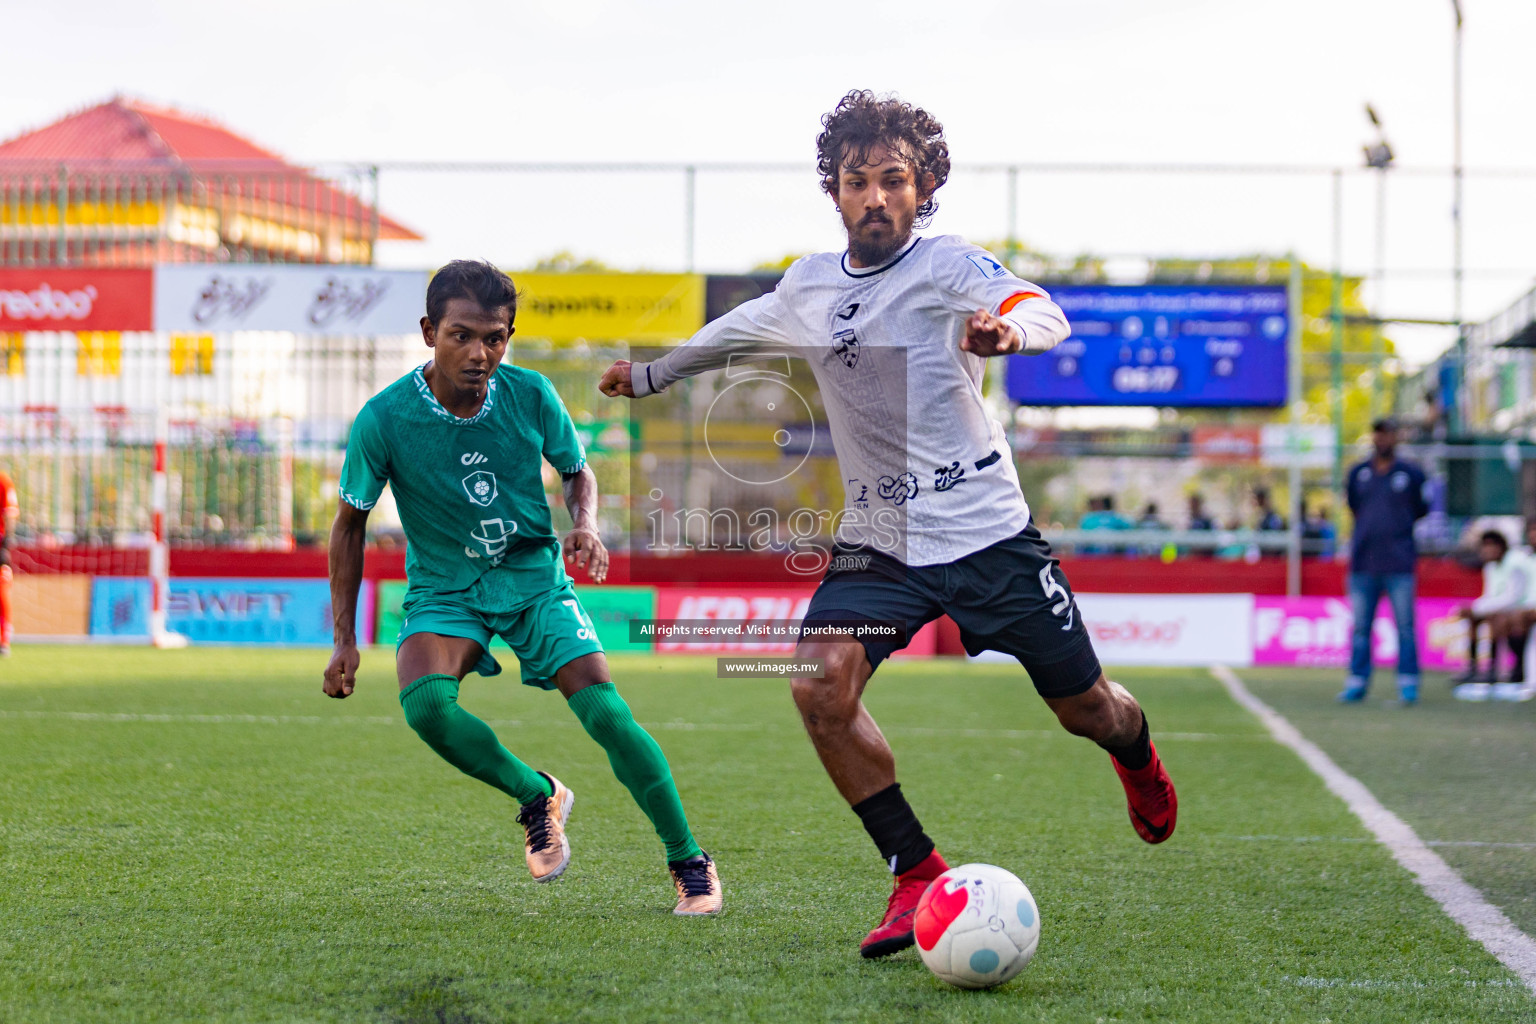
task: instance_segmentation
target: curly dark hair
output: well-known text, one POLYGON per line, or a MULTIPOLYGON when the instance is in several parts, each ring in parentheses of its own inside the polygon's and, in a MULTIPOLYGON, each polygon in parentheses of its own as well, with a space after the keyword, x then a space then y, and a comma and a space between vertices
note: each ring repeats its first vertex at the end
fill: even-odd
POLYGON ((915 227, 925 227, 938 209, 934 194, 947 180, 951 164, 942 124, 928 112, 898 99, 895 95, 878 96, 870 90, 852 90, 842 97, 834 109, 822 117, 823 131, 817 138, 818 169, 823 190, 836 199, 838 192, 838 176, 841 168, 860 166, 867 162, 870 151, 878 146, 884 146, 900 152, 912 161, 916 170, 921 201, 916 214, 915 227), (922 189, 928 174, 933 176, 932 189, 922 189))
POLYGON ((508 309, 510 326, 517 312, 517 292, 511 279, 488 261, 480 260, 455 260, 445 265, 434 274, 429 283, 426 298, 426 318, 434 325, 440 322, 451 299, 462 298, 474 301, 490 313, 502 307, 508 309))

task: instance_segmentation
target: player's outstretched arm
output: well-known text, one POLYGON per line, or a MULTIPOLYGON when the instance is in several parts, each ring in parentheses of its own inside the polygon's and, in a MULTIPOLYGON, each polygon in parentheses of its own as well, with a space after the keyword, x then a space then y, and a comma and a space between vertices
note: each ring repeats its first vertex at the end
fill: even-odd
POLYGON ((356 606, 363 573, 366 523, 369 513, 342 500, 331 532, 329 550, 329 572, 333 609, 334 651, 324 674, 323 693, 334 698, 345 698, 353 692, 360 658, 355 637, 356 606))
POLYGON ((563 477, 563 489, 566 506, 572 518, 573 528, 562 540, 562 550, 566 561, 584 567, 592 581, 600 583, 605 581, 609 563, 609 555, 600 538, 596 519, 597 489, 595 476, 589 466, 585 466, 577 472, 563 477))

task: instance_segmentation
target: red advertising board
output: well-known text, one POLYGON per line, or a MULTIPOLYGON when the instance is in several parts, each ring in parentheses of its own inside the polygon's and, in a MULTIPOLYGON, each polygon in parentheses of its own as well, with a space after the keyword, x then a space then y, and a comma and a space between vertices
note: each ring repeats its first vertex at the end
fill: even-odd
MULTIPOLYGON (((693 624, 695 634, 701 632, 697 627, 705 623, 740 624, 742 639, 705 639, 656 636, 654 649, 659 653, 760 654, 789 654, 795 649, 792 641, 753 640, 759 628, 773 635, 782 624, 797 623, 804 615, 814 591, 814 587, 663 587, 657 593, 657 625, 693 624)), ((918 632, 899 656, 931 656, 936 652, 937 628, 933 622, 918 632)))
POLYGON ((1257 426, 1196 426, 1192 436, 1192 449, 1195 456, 1203 461, 1216 464, 1249 463, 1258 461, 1260 455, 1261 429, 1257 426))
POLYGON ((0 269, 0 331, 148 331, 153 329, 153 272, 150 268, 134 269, 104 268, 68 269, 47 267, 0 269))

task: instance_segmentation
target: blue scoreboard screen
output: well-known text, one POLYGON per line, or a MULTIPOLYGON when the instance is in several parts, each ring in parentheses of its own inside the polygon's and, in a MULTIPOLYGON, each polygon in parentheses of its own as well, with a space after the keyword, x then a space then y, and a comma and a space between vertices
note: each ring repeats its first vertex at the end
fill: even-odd
POLYGON ((1011 400, 1026 405, 1146 405, 1180 407, 1277 407, 1287 402, 1288 297, 1285 286, 1221 285, 1196 286, 1180 285, 1091 286, 1065 285, 1052 289, 1052 297, 1063 309, 1072 327, 1072 335, 1048 354, 1008 357, 1006 387, 1011 400))

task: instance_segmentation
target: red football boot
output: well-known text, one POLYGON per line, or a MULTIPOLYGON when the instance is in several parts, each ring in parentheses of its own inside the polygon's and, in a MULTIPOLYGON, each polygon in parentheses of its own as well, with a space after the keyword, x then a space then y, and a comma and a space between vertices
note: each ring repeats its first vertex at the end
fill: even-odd
POLYGON ((914 916, 919 900, 931 882, 949 868, 936 850, 919 864, 898 876, 883 919, 861 943, 860 950, 863 958, 877 958, 887 956, 913 945, 914 916))
POLYGON ((1159 844, 1172 836, 1177 820, 1177 798, 1173 784, 1163 765, 1154 745, 1150 762, 1144 768, 1134 771, 1127 769, 1112 757, 1112 763, 1127 795, 1129 816, 1137 834, 1149 844, 1159 844))

